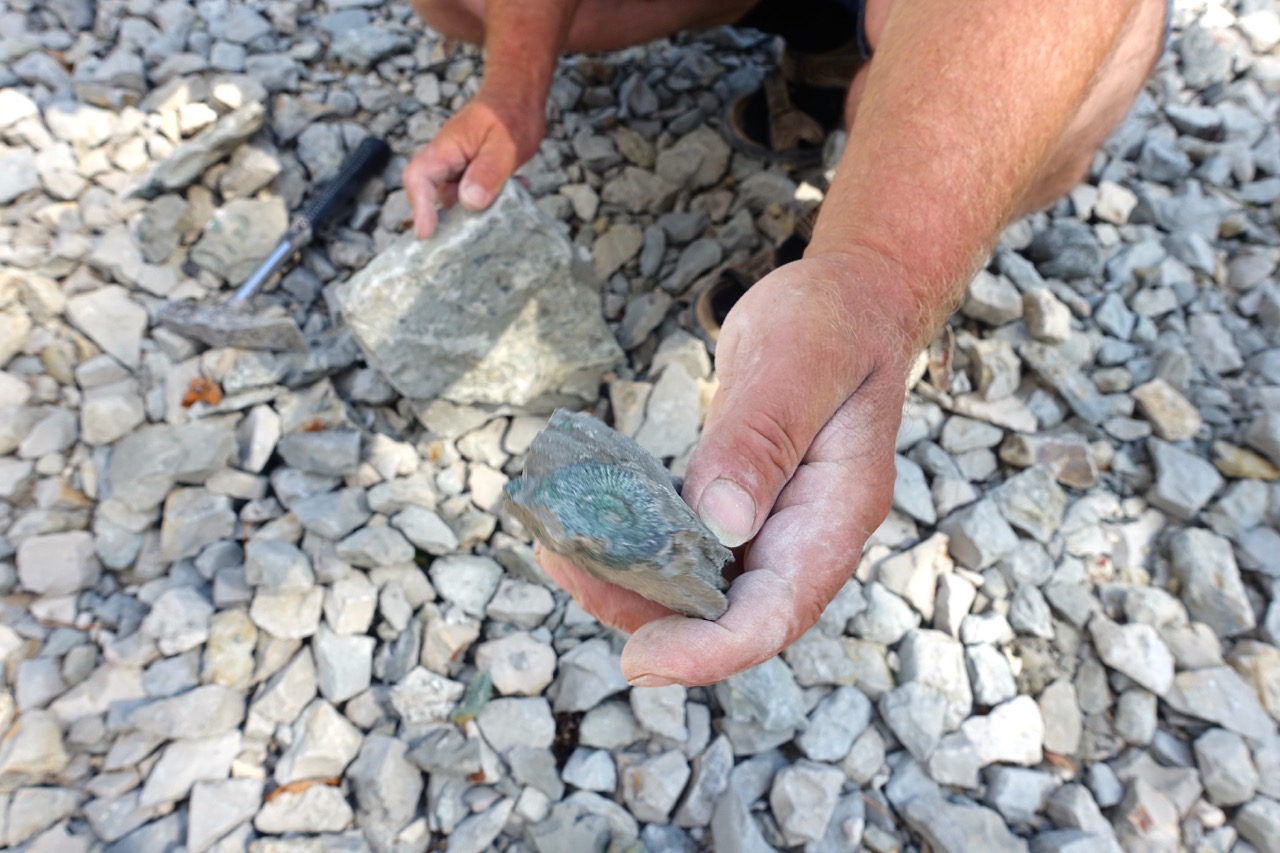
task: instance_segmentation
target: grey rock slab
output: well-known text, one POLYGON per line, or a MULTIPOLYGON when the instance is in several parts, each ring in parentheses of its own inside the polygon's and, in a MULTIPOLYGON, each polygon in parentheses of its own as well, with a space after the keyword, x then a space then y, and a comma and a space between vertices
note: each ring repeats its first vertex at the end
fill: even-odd
POLYGON ((432 584, 438 594, 445 600, 457 606, 468 614, 478 618, 484 615, 486 606, 494 594, 503 575, 503 568, 492 558, 463 555, 457 555, 438 559, 433 562, 429 571, 432 584))
POLYGON ((209 684, 200 686, 179 695, 151 702, 136 708, 128 716, 129 721, 138 731, 164 739, 187 739, 215 737, 235 730, 245 718, 245 699, 240 693, 221 685, 209 684))
POLYGON ((363 739, 361 733, 329 703, 321 699, 315 699, 302 713, 294 725, 294 740, 277 763, 274 774, 275 781, 281 785, 305 779, 341 777, 359 752, 363 739))
POLYGON ((1257 691, 1234 670, 1225 666, 1214 666, 1192 671, 1181 672, 1174 679, 1172 688, 1162 698, 1175 710, 1216 724, 1253 740, 1265 741, 1275 733, 1276 725, 1261 705, 1257 691))
POLYGON ((187 849, 193 853, 203 853, 215 845, 217 841, 237 827, 253 818, 262 804, 263 781, 255 779, 239 778, 212 782, 199 782, 194 785, 191 793, 187 824, 187 849))
POLYGON ((907 750, 920 762, 928 762, 943 734, 947 705, 945 696, 935 688, 919 682, 909 682, 881 695, 878 705, 880 716, 907 750))
POLYGON ((968 568, 978 570, 988 567, 1013 550, 1017 544, 1017 536, 1002 515, 994 501, 985 499, 953 512, 938 525, 938 529, 950 537, 950 552, 953 558, 968 568))
POLYGON ((93 587, 101 575, 101 566, 96 555, 93 536, 84 530, 33 536, 24 540, 18 547, 16 557, 18 580, 24 589, 42 595, 64 595, 93 587))
POLYGON ((541 697, 497 698, 486 704, 477 717, 476 722, 487 743, 497 752, 504 753, 517 748, 545 749, 551 746, 555 736, 556 727, 549 703, 541 697))
POLYGON ((621 771, 620 795, 629 812, 639 820, 646 822, 666 823, 691 774, 687 759, 679 751, 669 751, 635 762, 621 771))
POLYGON ((1154 627, 1143 624, 1118 625, 1099 612, 1089 621, 1089 629, 1095 648, 1103 662, 1159 696, 1166 696, 1174 681, 1174 659, 1154 627))
POLYGON ((555 706, 556 713, 590 710, 607 698, 630 687, 621 672, 619 655, 613 651, 608 641, 602 638, 596 638, 582 643, 562 655, 558 661, 559 672, 554 686, 555 706))
POLYGON ((921 796, 910 801, 905 807, 904 816, 908 826, 915 832, 922 836, 936 853, 964 853, 975 850, 989 851, 993 853, 1027 853, 1027 843, 1016 836, 1006 827, 1004 819, 993 810, 973 804, 952 803, 937 796, 921 796))
POLYGON ((1171 566, 1173 575, 1180 585, 1181 596, 1192 618, 1209 625, 1221 637, 1232 637, 1251 630, 1255 627, 1254 612, 1241 579, 1230 542, 1206 530, 1188 528, 1176 532, 1170 541, 1171 566))
POLYGON ((1252 800, 1258 790, 1259 774, 1254 765, 1248 746, 1240 734, 1216 727, 1206 732, 1194 741, 1194 752, 1201 779, 1210 802, 1220 807, 1237 806, 1252 800))
POLYGON ((600 375, 623 356, 604 323, 597 289, 568 243, 516 182, 510 182, 486 212, 475 215, 458 208, 444 217, 433 238, 423 242, 406 233, 352 279, 342 300, 344 316, 369 358, 406 397, 423 400, 439 397, 465 404, 505 405, 532 412, 548 411, 561 401, 595 401, 600 375))

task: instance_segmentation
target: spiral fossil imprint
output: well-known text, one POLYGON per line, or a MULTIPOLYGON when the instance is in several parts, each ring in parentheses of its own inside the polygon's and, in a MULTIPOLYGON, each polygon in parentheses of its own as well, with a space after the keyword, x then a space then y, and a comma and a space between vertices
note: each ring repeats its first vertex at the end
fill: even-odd
POLYGON ((727 607, 721 569, 732 557, 674 490, 668 472, 659 461, 633 441, 587 415, 558 409, 530 446, 523 475, 506 486, 507 507, 548 550, 566 557, 593 576, 633 591, 686 615, 716 620, 727 607))

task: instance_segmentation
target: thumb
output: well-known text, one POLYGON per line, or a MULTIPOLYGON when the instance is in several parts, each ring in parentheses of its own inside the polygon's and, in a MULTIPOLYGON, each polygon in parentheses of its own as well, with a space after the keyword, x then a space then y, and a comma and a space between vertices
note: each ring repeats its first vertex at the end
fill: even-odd
POLYGON ((518 165, 515 144, 503 135, 489 131, 463 176, 459 188, 459 201, 468 209, 479 210, 488 207, 494 200, 504 184, 518 165))
POLYGON ((721 384, 712 403, 702 437, 690 461, 683 496, 721 543, 734 548, 755 537, 780 493, 799 466, 815 437, 862 380, 855 348, 827 333, 829 320, 819 321, 797 291, 772 299, 763 291, 764 280, 751 289, 728 316, 716 354, 716 367, 721 384))

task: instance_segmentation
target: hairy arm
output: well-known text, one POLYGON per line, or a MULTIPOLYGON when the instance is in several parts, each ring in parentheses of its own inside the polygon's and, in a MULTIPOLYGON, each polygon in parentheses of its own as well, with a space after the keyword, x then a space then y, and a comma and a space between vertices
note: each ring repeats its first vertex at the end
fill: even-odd
POLYGON ((810 247, 810 256, 851 252, 863 263, 867 254, 898 269, 899 293, 884 295, 897 299, 909 347, 918 348, 936 331, 1001 230, 1037 185, 1126 27, 1133 25, 1140 3, 1133 0, 1086 0, 1048 4, 1002 0, 974 0, 962 4, 941 0, 893 0, 869 70, 850 139, 810 247))
POLYGON ((564 47, 578 0, 489 0, 485 11, 484 42, 487 56, 484 77, 477 95, 447 123, 429 144, 420 150, 406 168, 403 179, 414 213, 414 227, 419 238, 429 236, 437 226, 437 205, 450 206, 456 200, 472 210, 489 206, 513 171, 535 154, 544 134, 546 101, 558 57, 564 47))

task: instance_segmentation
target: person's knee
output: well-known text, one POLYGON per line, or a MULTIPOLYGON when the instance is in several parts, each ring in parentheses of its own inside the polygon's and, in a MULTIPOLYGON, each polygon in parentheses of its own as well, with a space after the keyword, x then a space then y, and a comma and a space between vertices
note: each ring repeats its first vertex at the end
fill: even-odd
POLYGON ((411 0, 412 7, 420 18, 433 29, 451 39, 479 44, 484 41, 484 0, 411 0))

